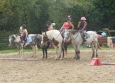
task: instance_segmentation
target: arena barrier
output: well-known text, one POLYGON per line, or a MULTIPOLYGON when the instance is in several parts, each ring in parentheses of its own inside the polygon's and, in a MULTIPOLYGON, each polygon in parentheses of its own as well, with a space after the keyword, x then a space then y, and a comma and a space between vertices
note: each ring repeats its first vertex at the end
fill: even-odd
POLYGON ((115 63, 105 62, 101 62, 99 58, 93 58, 90 64, 91 66, 95 66, 108 65, 115 65, 115 63))
POLYGON ((35 61, 39 59, 37 58, 0 58, 0 60, 10 60, 23 61, 35 61))

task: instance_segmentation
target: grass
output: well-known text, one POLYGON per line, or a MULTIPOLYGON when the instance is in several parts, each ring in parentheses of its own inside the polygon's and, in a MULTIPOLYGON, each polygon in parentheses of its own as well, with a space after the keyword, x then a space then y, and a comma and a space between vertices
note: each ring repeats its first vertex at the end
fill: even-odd
MULTIPOLYGON (((0 53, 9 53, 18 52, 17 48, 14 48, 10 49, 0 50, 0 53)), ((84 50, 90 50, 92 49, 85 46, 81 46, 81 48, 79 49, 84 50)), ((102 50, 111 50, 115 49, 115 48, 109 48, 104 46, 100 48, 102 48, 102 50)), ((30 48, 26 48, 25 47, 24 52, 31 52, 33 50, 30 48)), ((49 51, 54 51, 56 49, 52 48, 49 48, 48 51, 51 50, 49 51)), ((68 47, 68 50, 75 50, 71 47, 68 47)), ((38 51, 42 51, 41 47, 40 49, 39 47, 38 51)))

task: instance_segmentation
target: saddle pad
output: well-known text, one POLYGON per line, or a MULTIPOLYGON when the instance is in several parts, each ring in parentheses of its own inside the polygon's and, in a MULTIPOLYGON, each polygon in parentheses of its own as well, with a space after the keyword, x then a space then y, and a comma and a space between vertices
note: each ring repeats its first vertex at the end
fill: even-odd
POLYGON ((90 34, 86 33, 86 38, 90 38, 90 34))
POLYGON ((26 43, 28 43, 32 42, 32 38, 29 36, 28 35, 26 43))

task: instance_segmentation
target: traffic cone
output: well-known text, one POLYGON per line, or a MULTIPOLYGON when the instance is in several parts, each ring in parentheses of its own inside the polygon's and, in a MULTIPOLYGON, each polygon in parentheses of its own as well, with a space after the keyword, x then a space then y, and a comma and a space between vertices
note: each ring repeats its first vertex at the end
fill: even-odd
POLYGON ((93 58, 90 64, 90 65, 95 66, 101 66, 102 65, 100 59, 98 58, 93 58))

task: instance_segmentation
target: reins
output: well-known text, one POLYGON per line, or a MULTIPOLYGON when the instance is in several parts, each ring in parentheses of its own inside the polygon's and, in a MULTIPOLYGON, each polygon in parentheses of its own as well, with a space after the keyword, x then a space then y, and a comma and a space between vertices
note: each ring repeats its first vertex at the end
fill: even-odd
MULTIPOLYGON (((79 33, 78 33, 74 40, 78 37, 79 33)), ((70 34, 70 32, 68 33, 70 34)), ((71 36, 72 35, 70 35, 70 36, 71 36)))

